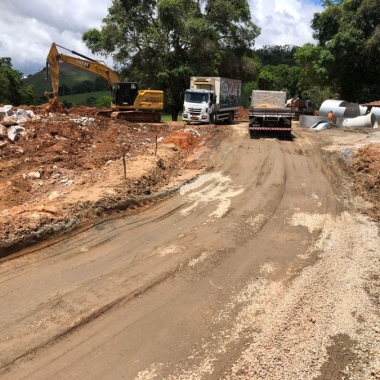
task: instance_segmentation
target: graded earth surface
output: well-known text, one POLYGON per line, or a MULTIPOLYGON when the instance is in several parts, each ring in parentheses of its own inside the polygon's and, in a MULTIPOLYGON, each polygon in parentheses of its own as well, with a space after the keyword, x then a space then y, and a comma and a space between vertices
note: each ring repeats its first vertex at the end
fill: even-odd
POLYGON ((87 109, 76 109, 67 114, 50 114, 35 110, 41 117, 26 124, 26 135, 0 149, 1 227, 0 292, 2 312, 0 316, 0 379, 375 379, 380 378, 380 317, 379 179, 380 135, 376 130, 354 130, 332 129, 314 133, 293 123, 293 141, 282 141, 275 138, 249 139, 247 119, 243 116, 232 125, 201 126, 172 122, 152 124, 136 124, 97 118, 87 109), (95 118, 89 126, 74 120, 84 116, 95 118))

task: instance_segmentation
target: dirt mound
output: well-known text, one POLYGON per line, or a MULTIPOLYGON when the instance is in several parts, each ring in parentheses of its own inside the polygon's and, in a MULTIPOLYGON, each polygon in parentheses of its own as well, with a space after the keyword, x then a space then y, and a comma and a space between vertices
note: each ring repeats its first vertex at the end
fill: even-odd
POLYGON ((53 99, 48 105, 46 108, 46 111, 49 112, 54 112, 63 113, 65 109, 62 102, 61 104, 58 100, 59 99, 53 99))
POLYGON ((49 225, 46 233, 54 233, 57 223, 72 226, 99 215, 94 210, 112 209, 130 197, 147 196, 168 185, 177 171, 191 165, 188 159, 198 147, 215 132, 215 127, 207 126, 192 126, 191 130, 183 131, 183 122, 170 122, 157 124, 137 123, 96 117, 97 108, 76 107, 64 112, 48 112, 49 103, 38 107, 23 107, 33 111, 37 117, 25 123, 25 131, 14 144, 8 143, 0 149, 0 217, 0 255, 17 241, 25 243, 25 237, 49 225), (122 158, 125 151, 127 178, 124 175, 122 158), (156 151, 156 138, 158 142, 156 151))
POLYGON ((355 187, 359 194, 365 199, 373 204, 373 208, 369 212, 372 217, 378 221, 380 221, 380 201, 379 197, 380 181, 380 146, 377 144, 370 144, 358 150, 353 157, 352 162, 352 167, 355 179, 355 187))
POLYGON ((187 132, 176 132, 172 134, 168 137, 168 138, 164 140, 164 143, 172 143, 181 148, 182 149, 188 149, 186 150, 193 149, 197 144, 196 138, 193 133, 187 132))
POLYGON ((240 107, 238 111, 237 116, 238 120, 248 120, 249 118, 249 116, 248 109, 243 108, 245 107, 240 107))

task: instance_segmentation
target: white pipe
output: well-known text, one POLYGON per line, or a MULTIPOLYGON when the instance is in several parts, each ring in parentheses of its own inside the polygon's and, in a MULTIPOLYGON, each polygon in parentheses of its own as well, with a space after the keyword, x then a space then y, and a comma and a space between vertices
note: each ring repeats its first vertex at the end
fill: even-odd
POLYGON ((372 113, 376 115, 378 122, 380 122, 380 108, 378 107, 372 107, 371 112, 372 113))
POLYGON ((368 128, 378 128, 378 125, 376 115, 372 113, 369 114, 364 116, 359 116, 355 118, 347 119, 343 120, 342 127, 347 127, 368 128))

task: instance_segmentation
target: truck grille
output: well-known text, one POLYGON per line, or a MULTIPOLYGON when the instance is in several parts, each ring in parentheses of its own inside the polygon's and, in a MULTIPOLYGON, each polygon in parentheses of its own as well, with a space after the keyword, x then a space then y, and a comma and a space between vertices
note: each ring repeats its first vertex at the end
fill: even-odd
POLYGON ((189 108, 189 113, 192 114, 197 114, 197 115, 201 114, 201 109, 199 108, 189 108))

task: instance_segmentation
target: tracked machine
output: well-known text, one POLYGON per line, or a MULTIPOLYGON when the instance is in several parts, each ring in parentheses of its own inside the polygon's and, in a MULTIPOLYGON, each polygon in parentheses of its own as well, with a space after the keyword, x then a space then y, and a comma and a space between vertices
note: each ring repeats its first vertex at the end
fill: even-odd
POLYGON ((110 117, 135 122, 159 122, 161 119, 161 114, 164 104, 164 95, 162 91, 156 90, 140 90, 137 82, 121 82, 118 76, 115 72, 102 62, 92 59, 81 54, 53 43, 47 57, 46 68, 46 79, 48 79, 49 65, 52 84, 52 92, 45 92, 46 97, 50 103, 50 107, 58 103, 58 98, 60 62, 64 62, 98 75, 106 79, 110 88, 112 97, 111 110, 102 110, 98 112, 98 116, 110 117), (64 54, 58 52, 57 46, 77 56, 77 57, 64 54))

